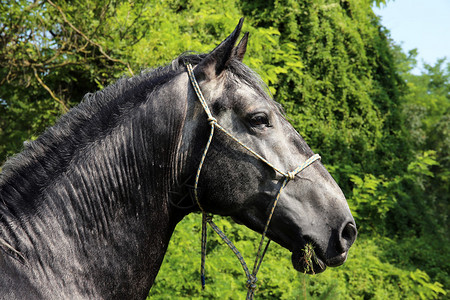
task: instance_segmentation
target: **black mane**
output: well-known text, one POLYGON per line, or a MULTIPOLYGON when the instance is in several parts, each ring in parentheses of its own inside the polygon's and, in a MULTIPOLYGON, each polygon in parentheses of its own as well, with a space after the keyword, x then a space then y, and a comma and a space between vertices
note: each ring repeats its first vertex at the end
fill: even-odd
MULTIPOLYGON (((98 136, 116 127, 120 122, 119 116, 130 111, 136 106, 145 101, 147 94, 168 81, 179 73, 185 71, 186 63, 197 64, 207 55, 186 53, 181 55, 165 66, 150 70, 146 70, 133 77, 125 77, 97 92, 86 94, 80 104, 73 108, 67 113, 61 116, 54 126, 47 129, 37 140, 27 143, 23 151, 8 159, 4 165, 0 174, 0 191, 3 185, 12 185, 17 186, 16 190, 20 193, 26 186, 23 181, 31 168, 36 167, 41 170, 36 174, 36 178, 29 178, 29 182, 39 183, 51 180, 54 175, 58 174, 62 165, 66 165, 67 161, 71 159, 74 150, 92 141, 98 136), (110 119, 111 113, 118 118, 110 119)), ((234 59, 228 67, 233 74, 250 86, 260 87, 268 93, 268 89, 257 74, 245 65, 234 59)), ((282 111, 281 106, 276 102, 278 109, 282 111)), ((2 198, 1 202, 5 203, 6 199, 2 198)))
MULTIPOLYGON (((170 65, 150 70, 146 70, 133 77, 125 77, 97 92, 86 94, 80 104, 73 108, 59 119, 54 126, 50 127, 34 141, 27 143, 23 151, 8 159, 4 165, 0 174, 0 190, 7 189, 0 194, 0 207, 6 204, 10 206, 25 195, 32 192, 34 198, 44 184, 63 171, 62 167, 67 166, 75 150, 85 146, 97 137, 105 134, 120 124, 120 118, 134 108, 147 100, 147 95, 182 71, 186 62, 194 64, 199 62, 206 54, 190 54, 178 56, 170 65), (31 169, 36 171, 30 173, 31 169)), ((28 202, 23 208, 29 207, 28 202)))

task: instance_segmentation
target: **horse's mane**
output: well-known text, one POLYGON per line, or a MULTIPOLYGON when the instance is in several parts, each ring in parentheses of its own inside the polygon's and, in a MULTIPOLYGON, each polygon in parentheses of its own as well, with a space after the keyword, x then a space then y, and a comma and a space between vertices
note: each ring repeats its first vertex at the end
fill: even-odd
MULTIPOLYGON (((0 206, 24 201, 24 208, 31 204, 25 199, 20 195, 26 195, 30 193, 34 196, 56 176, 65 170, 73 156, 75 150, 84 147, 114 128, 121 122, 121 117, 132 111, 134 107, 139 105, 146 101, 149 93, 170 80, 179 73, 184 72, 186 63, 197 64, 207 55, 203 54, 184 53, 165 66, 149 70, 144 70, 138 75, 131 77, 124 77, 100 91, 86 94, 80 104, 73 108, 67 113, 61 116, 54 126, 49 128, 34 141, 27 143, 24 147, 23 151, 8 159, 0 175, 0 206)), ((249 68, 237 60, 232 60, 227 67, 236 77, 252 86, 268 90, 258 75, 249 68)))
POLYGON ((89 141, 107 126, 114 126, 115 120, 109 120, 111 112, 117 111, 117 115, 141 101, 145 101, 145 94, 152 91, 158 86, 163 84, 172 78, 183 69, 185 62, 198 63, 205 54, 183 54, 174 60, 168 65, 149 70, 144 70, 138 75, 131 77, 122 77, 114 83, 95 93, 87 93, 79 104, 68 112, 60 117, 58 121, 35 140, 24 144, 23 151, 9 158, 4 165, 0 174, 0 191, 3 185, 18 177, 17 171, 28 169, 37 159, 42 160, 41 164, 51 167, 50 152, 57 152, 60 159, 70 159, 70 151, 74 145, 89 141), (135 96, 128 99, 132 92, 135 96), (85 126, 87 122, 90 126, 85 126))

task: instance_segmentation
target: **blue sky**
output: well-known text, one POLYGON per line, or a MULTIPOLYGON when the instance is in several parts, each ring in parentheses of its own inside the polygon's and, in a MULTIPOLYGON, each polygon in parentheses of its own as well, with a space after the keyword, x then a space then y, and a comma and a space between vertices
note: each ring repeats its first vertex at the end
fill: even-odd
POLYGON ((414 48, 418 49, 418 68, 412 72, 418 75, 422 69, 422 61, 434 65, 438 58, 447 57, 447 61, 450 62, 450 0, 388 0, 386 6, 382 5, 381 8, 374 7, 374 12, 382 18, 381 23, 390 30, 392 39, 402 47, 405 52, 414 48))

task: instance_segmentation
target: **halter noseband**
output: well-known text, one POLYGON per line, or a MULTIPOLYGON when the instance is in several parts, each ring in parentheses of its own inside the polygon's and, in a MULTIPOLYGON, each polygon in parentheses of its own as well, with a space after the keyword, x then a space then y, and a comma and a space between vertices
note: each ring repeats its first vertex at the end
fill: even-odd
POLYGON ((204 290, 205 284, 205 268, 206 246, 207 234, 206 236, 207 222, 211 226, 214 231, 219 235, 230 248, 238 258, 242 266, 247 277, 247 286, 248 290, 246 299, 252 300, 256 286, 256 275, 258 272, 265 254, 268 248, 270 242, 270 238, 262 252, 262 247, 273 213, 283 189, 289 181, 294 179, 296 175, 313 163, 320 159, 320 155, 315 154, 308 159, 294 170, 289 172, 284 172, 272 164, 260 155, 236 138, 231 133, 221 126, 213 116, 211 112, 196 80, 194 74, 191 64, 187 64, 187 70, 190 80, 198 98, 200 101, 207 116, 207 120, 211 127, 210 134, 199 164, 195 179, 194 190, 194 194, 197 204, 202 212, 202 226, 201 261, 201 273, 202 287, 204 290), (207 213, 201 205, 198 196, 198 184, 201 171, 214 134, 215 127, 220 130, 257 158, 269 166, 285 178, 275 198, 260 241, 252 272, 251 274, 242 256, 230 240, 226 236, 216 225, 212 219, 212 215, 207 213))

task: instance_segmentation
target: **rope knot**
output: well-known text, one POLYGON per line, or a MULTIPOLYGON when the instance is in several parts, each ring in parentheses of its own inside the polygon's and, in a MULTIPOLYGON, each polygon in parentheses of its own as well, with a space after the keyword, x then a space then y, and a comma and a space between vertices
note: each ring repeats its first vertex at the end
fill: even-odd
POLYGON ((290 180, 294 180, 297 173, 298 172, 287 172, 287 176, 286 177, 290 180))
POLYGON ((250 277, 247 281, 246 286, 247 288, 252 290, 252 291, 256 289, 257 288, 256 281, 257 283, 257 279, 256 276, 250 275, 250 277))
POLYGON ((208 222, 212 221, 213 217, 214 216, 210 214, 206 214, 205 217, 205 221, 208 222))
POLYGON ((217 123, 217 120, 213 117, 211 116, 210 118, 209 116, 207 120, 210 125, 213 125, 217 123))

